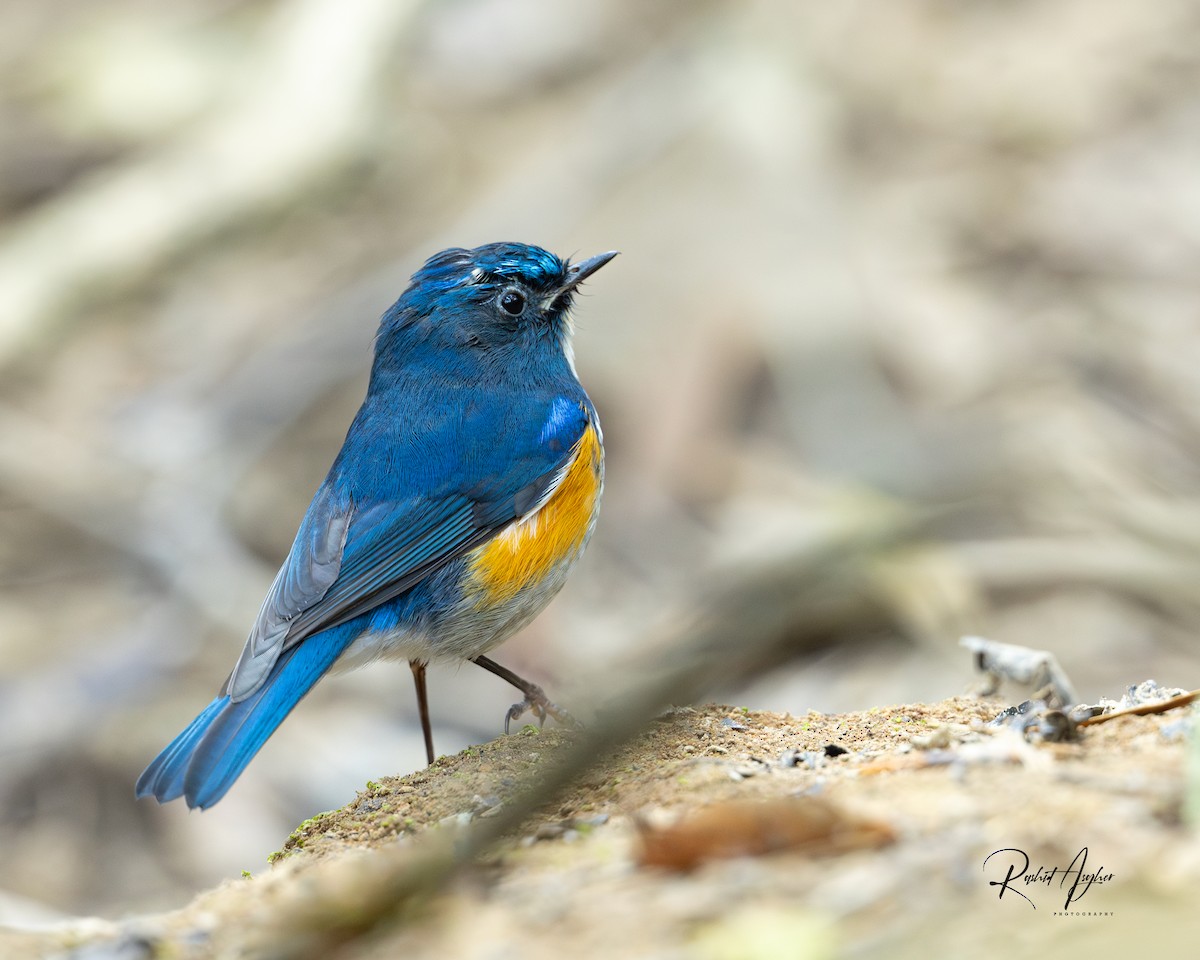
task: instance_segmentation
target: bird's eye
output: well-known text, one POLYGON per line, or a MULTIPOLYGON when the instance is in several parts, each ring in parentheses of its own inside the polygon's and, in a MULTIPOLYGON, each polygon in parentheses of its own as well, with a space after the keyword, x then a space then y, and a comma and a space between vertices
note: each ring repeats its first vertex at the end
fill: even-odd
POLYGON ((521 314, 525 307, 526 300, 523 294, 517 290, 513 289, 508 289, 503 292, 499 299, 499 306, 508 314, 515 317, 521 314))

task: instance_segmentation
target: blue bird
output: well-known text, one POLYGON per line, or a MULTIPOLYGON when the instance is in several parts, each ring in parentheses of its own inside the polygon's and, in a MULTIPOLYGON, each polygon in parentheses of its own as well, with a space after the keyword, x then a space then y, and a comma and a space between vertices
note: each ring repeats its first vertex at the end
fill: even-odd
POLYGON ((617 255, 613 251, 573 264, 535 246, 501 242, 472 249, 449 249, 430 257, 380 323, 367 395, 330 470, 311 503, 222 692, 145 768, 135 794, 166 802, 182 796, 191 808, 208 808, 220 800, 281 722, 324 674, 382 657, 407 660, 412 667, 428 760, 434 760, 424 669, 431 660, 469 659, 516 686, 525 697, 508 712, 504 727, 527 710, 570 720, 539 688, 484 655, 532 620, 560 589, 594 529, 603 485, 603 444, 597 414, 574 369, 569 312, 578 285, 617 255))

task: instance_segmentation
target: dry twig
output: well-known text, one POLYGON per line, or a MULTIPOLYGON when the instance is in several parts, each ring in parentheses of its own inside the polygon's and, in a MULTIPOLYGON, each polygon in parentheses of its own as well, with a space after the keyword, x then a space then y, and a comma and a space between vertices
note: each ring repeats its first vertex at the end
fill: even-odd
POLYGON ((1164 713, 1176 708, 1189 705, 1200 698, 1200 690, 1194 690, 1187 693, 1154 703, 1142 704, 1105 714, 1101 714, 1084 719, 1078 722, 1078 726, 1082 727, 1102 723, 1117 718, 1136 715, 1138 716, 1164 713))

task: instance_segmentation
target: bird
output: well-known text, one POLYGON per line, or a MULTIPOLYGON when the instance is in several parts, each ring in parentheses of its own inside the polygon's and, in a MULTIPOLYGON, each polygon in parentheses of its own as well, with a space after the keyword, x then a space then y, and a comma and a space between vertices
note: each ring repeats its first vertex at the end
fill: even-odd
POLYGON ((573 718, 547 698, 543 690, 487 657, 486 653, 529 623, 560 589, 593 534, 603 488, 605 450, 598 415, 575 370, 570 310, 581 283, 618 255, 613 250, 573 263, 535 245, 509 242, 443 250, 428 259, 379 322, 367 394, 327 475, 312 500, 231 673, 214 700, 144 769, 134 793, 164 803, 182 797, 190 808, 206 809, 221 800, 273 732, 323 676, 382 658, 407 661, 412 669, 428 762, 435 760, 425 680, 430 661, 471 661, 516 686, 525 696, 505 716, 505 729, 528 710, 571 723, 573 718))

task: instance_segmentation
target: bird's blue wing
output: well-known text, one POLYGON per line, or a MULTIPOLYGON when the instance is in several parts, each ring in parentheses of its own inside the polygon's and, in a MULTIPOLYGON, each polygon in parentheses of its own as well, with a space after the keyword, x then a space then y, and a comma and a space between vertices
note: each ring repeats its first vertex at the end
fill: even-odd
POLYGON ((236 702, 253 694, 266 679, 278 656, 316 633, 348 621, 401 594, 441 565, 473 549, 534 508, 562 475, 589 421, 590 409, 576 398, 533 398, 496 425, 449 419, 434 436, 409 437, 407 446, 360 444, 361 450, 346 448, 312 503, 224 691, 236 702), (439 478, 437 453, 454 453, 450 468, 439 478), (412 470, 412 461, 426 450, 429 470, 412 470), (380 471, 378 463, 391 464, 401 480, 380 471), (348 457, 371 458, 372 464, 343 462, 348 457), (391 495, 373 499, 372 494, 381 488, 391 495), (355 478, 357 485, 339 481, 344 475, 355 478), (481 438, 470 444, 459 434, 481 438))
POLYGON ((388 500, 356 509, 346 539, 339 575, 322 598, 293 620, 283 649, 287 649, 314 633, 354 618, 401 594, 441 565, 475 548, 536 507, 563 475, 590 420, 589 408, 578 401, 556 396, 551 402, 543 399, 507 422, 522 424, 519 428, 470 434, 488 439, 476 441, 476 451, 460 441, 456 447, 465 454, 459 458, 452 478, 432 494, 424 494, 401 501, 388 500))
POLYGON ((266 596, 241 654, 221 693, 239 701, 250 695, 265 681, 283 648, 295 618, 320 601, 338 577, 353 512, 352 504, 345 497, 338 497, 334 488, 326 482, 316 494, 303 519, 291 549, 266 596))

